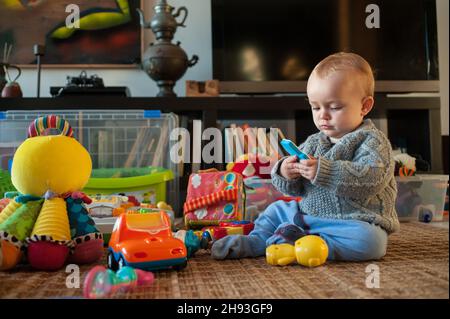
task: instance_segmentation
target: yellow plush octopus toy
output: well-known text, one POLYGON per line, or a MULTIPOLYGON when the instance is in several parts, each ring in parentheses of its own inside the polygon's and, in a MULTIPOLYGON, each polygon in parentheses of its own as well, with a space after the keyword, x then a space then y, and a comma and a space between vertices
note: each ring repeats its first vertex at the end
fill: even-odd
POLYGON ((67 262, 80 264, 94 262, 103 255, 103 239, 94 222, 87 212, 84 203, 90 203, 90 199, 80 191, 86 184, 91 174, 92 162, 89 153, 73 136, 73 131, 68 122, 54 115, 38 118, 29 125, 28 137, 17 149, 12 162, 11 176, 12 182, 18 192, 0 213, 0 270, 12 269, 25 258, 33 268, 44 270, 58 270, 67 262), (44 135, 50 129, 60 130, 61 135, 44 135))

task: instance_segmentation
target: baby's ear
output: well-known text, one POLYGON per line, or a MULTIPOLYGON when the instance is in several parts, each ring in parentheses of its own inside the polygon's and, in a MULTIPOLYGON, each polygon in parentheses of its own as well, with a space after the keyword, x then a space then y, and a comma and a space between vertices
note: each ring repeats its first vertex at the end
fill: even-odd
POLYGON ((364 116, 368 114, 371 110, 373 107, 374 103, 374 99, 372 96, 368 96, 364 98, 362 102, 362 111, 361 109, 362 116, 364 116))

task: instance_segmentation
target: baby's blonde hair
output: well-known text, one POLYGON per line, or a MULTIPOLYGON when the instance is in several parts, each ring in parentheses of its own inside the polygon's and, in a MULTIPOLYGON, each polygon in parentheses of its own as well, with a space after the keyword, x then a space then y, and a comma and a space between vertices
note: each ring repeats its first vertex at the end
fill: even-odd
POLYGON ((310 77, 314 74, 320 77, 320 78, 324 78, 333 73, 337 71, 346 70, 354 70, 358 72, 366 78, 366 83, 364 86, 365 93, 369 96, 374 96, 374 89, 375 83, 373 71, 370 65, 364 58, 357 54, 353 53, 339 52, 328 56, 325 58, 316 65, 311 74, 310 77))

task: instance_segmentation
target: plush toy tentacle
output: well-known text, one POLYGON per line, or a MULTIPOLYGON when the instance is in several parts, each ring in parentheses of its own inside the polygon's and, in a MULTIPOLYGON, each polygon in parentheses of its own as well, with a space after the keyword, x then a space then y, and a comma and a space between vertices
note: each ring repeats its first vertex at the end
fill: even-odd
MULTIPOLYGON (((11 241, 3 239, 1 239, 0 242, 0 270, 6 270, 14 268, 19 262, 22 256, 22 253, 20 248, 11 241)), ((4 234, 0 234, 3 237, 4 234)))
POLYGON ((102 235, 98 230, 93 219, 89 215, 84 203, 91 200, 83 196, 79 193, 74 193, 66 199, 68 213, 72 238, 75 246, 73 252, 70 257, 70 262, 79 264, 84 263, 91 263, 101 258, 103 254, 103 244, 104 244, 102 235))
POLYGON ((1 224, 7 220, 14 212, 14 211, 18 209, 22 204, 16 201, 16 199, 10 201, 8 205, 1 211, 0 216, 0 224, 1 224))
POLYGON ((65 200, 57 197, 47 200, 45 200, 30 237, 28 240, 29 244, 28 249, 28 259, 31 265, 35 268, 45 270, 55 270, 61 268, 64 264, 69 253, 69 248, 72 244, 70 233, 69 222, 65 200))

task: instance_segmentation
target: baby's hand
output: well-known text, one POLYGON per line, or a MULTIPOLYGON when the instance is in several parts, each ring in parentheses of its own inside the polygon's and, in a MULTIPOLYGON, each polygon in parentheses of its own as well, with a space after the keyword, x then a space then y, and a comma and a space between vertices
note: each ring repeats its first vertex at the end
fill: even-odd
POLYGON ((280 172, 283 177, 289 180, 291 179, 295 179, 301 177, 300 171, 299 170, 299 166, 298 159, 295 155, 287 158, 283 161, 280 168, 280 172))
POLYGON ((304 160, 300 160, 300 162, 298 165, 300 174, 305 178, 311 181, 315 178, 317 172, 318 160, 314 158, 310 158, 312 159, 304 160))

